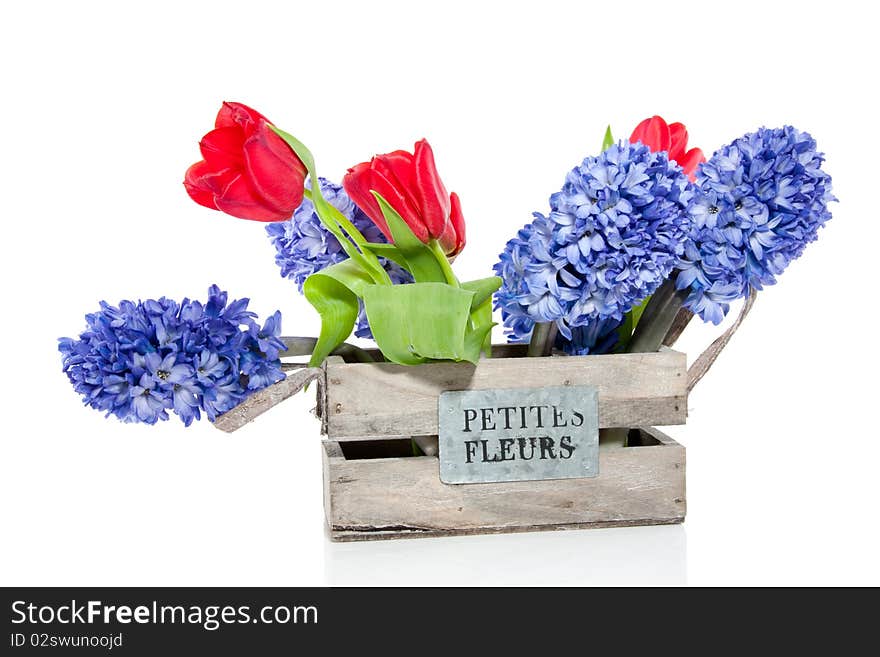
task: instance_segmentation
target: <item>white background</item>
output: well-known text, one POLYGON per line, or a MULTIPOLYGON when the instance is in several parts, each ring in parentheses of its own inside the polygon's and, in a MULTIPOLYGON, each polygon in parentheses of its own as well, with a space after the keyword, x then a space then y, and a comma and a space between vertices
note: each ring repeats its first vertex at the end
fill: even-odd
MULTIPOLYGON (((199 3, 8 2, 0 12, 2 236, 2 451, 0 463, 0 583, 13 585, 608 584, 880 584, 877 476, 880 457, 876 419, 878 217, 874 23, 845 3, 771 3, 401 2, 213 2, 199 3), (100 299, 202 296, 214 281, 236 297, 249 296, 260 317, 281 308, 286 334, 317 334, 316 315, 277 268, 263 226, 207 210, 189 201, 180 182, 223 99, 248 103, 311 146, 323 175, 338 180, 350 165, 428 136, 446 185, 461 195, 470 241, 455 267, 463 278, 485 277, 506 240, 559 188, 567 170, 598 148, 607 122, 624 138, 640 119, 655 113, 687 123, 692 143, 709 152, 749 130, 790 123, 815 135, 835 182, 834 219, 776 286, 766 290, 734 340, 690 398, 688 425, 669 429, 688 449, 688 517, 684 526, 338 545, 329 543, 323 527, 318 423, 310 414, 312 394, 292 399, 232 436, 201 422, 187 430, 176 420, 152 427, 123 425, 83 406, 61 372, 56 337, 77 335, 100 299)), ((679 344, 693 358, 720 329, 694 324, 679 344)))

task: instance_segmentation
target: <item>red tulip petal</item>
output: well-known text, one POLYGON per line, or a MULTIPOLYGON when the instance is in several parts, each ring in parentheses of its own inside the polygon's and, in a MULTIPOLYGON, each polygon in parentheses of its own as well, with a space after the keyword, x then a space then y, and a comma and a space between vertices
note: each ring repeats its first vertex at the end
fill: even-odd
POLYGON ((211 209, 217 210, 218 208, 215 202, 215 197, 223 192, 223 191, 235 177, 238 173, 233 169, 225 168, 217 169, 204 160, 193 165, 186 171, 184 185, 188 193, 195 202, 211 209))
MULTIPOLYGON (((377 155, 372 162, 373 169, 378 169, 380 165, 389 171, 391 171, 401 186, 410 187, 415 184, 415 175, 413 154, 403 150, 397 150, 390 153, 382 155, 377 155)), ((388 176, 384 169, 382 174, 388 176)))
POLYGON ((386 178, 374 168, 371 170, 370 189, 380 194, 400 215, 420 241, 427 243, 430 238, 429 234, 417 211, 406 197, 386 178))
POLYGON ((363 162, 349 169, 342 182, 344 190, 352 200, 373 222, 380 230, 389 242, 393 241, 391 234, 377 201, 374 196, 370 193, 371 163, 363 162))
POLYGON ((283 214, 289 217, 302 201, 306 168, 286 143, 270 129, 266 121, 261 121, 249 138, 245 140, 243 148, 248 182, 267 206, 274 212, 283 214))
POLYGON ((684 157, 687 147, 688 135, 686 127, 681 123, 677 122, 668 125, 670 136, 669 159, 677 161, 680 165, 680 159, 684 157))
POLYGON ((456 255, 462 251, 466 243, 465 224, 462 213, 460 200, 458 194, 454 192, 450 196, 450 224, 454 230, 456 238, 454 246, 451 252, 449 253, 450 257, 456 255))
POLYGON ((244 165, 244 159, 242 151, 244 140, 244 133, 240 127, 234 126, 215 129, 205 135, 200 142, 200 149, 204 159, 219 167, 229 167, 234 166, 240 168, 244 165))
POLYGON ((255 221, 268 222, 284 221, 290 217, 290 213, 280 211, 266 206, 254 192, 245 179, 244 174, 238 174, 221 194, 215 197, 215 202, 218 209, 226 213, 236 217, 255 221))
POLYGON ((439 244, 445 254, 450 257, 454 256, 457 252, 456 248, 458 242, 455 230, 451 222, 447 222, 441 234, 434 238, 439 244))
POLYGON ((213 192, 201 188, 193 184, 188 179, 189 175, 188 172, 183 184, 188 194, 198 204, 217 211, 217 208, 214 202, 214 196, 213 192))
POLYGON ((223 102, 215 121, 215 127, 217 128, 238 126, 246 129, 255 127, 261 120, 270 123, 262 114, 243 104, 235 102, 223 102))
POLYGON ((415 171, 412 154, 402 150, 398 150, 391 153, 375 156, 371 163, 372 170, 378 173, 396 188, 401 195, 406 198, 409 206, 413 211, 415 215, 420 216, 420 199, 416 183, 415 171))
POLYGON ((633 131, 630 138, 631 143, 642 141, 643 144, 645 142, 643 140, 647 127, 651 120, 652 119, 648 118, 640 122, 633 131))
POLYGON ((684 171, 692 181, 694 180, 697 167, 707 160, 700 148, 693 148, 686 153, 678 163, 679 165, 683 167, 684 171))
POLYGON ((450 209, 449 195, 437 171, 432 150, 427 140, 423 139, 415 144, 414 156, 416 187, 420 196, 420 205, 422 219, 431 236, 437 238, 446 230, 450 209))
POLYGON ((669 128, 665 121, 662 117, 656 115, 648 119, 643 120, 635 129, 630 139, 631 142, 639 141, 653 151, 668 151, 670 146, 670 139, 669 128))

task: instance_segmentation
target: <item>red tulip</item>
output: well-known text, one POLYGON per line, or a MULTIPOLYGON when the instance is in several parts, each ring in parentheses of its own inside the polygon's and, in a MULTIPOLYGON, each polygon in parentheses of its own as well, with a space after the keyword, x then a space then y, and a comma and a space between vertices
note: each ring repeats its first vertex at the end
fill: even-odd
POLYGON ((343 187, 350 197, 371 219, 391 242, 392 237, 378 203, 370 192, 374 191, 381 195, 400 215, 417 237, 426 244, 435 239, 448 256, 454 256, 462 250, 465 244, 465 228, 459 198, 455 193, 449 194, 443 184, 436 169, 432 149, 425 139, 415 143, 414 153, 400 150, 373 157, 370 162, 361 163, 349 169, 343 180, 343 187))
POLYGON ((214 129, 201 139, 200 148, 204 160, 192 165, 186 172, 184 184, 189 195, 199 204, 244 219, 267 222, 282 221, 289 218, 302 201, 306 168, 290 148, 270 127, 269 121, 261 114, 243 104, 224 102, 217 116, 214 129))
POLYGON ((694 181, 697 166, 707 160, 702 152, 698 147, 687 150, 688 132, 682 123, 667 124, 663 118, 656 115, 642 121, 635 129, 630 138, 631 143, 640 142, 647 146, 653 151, 664 151, 668 153, 670 159, 678 163, 689 177, 694 181))

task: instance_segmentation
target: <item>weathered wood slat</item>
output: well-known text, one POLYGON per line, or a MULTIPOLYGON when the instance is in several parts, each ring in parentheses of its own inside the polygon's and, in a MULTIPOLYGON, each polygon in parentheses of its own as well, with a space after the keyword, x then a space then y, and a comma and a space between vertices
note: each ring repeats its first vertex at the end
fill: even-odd
MULTIPOLYGON (((504 343, 492 345, 492 358, 508 358, 523 357, 527 354, 528 344, 516 344, 504 343)), ((386 362, 383 355, 379 349, 375 348, 358 348, 358 350, 367 356, 373 361, 378 362, 386 362)), ((348 356, 347 361, 356 362, 349 345, 333 351, 333 355, 338 355, 343 363, 347 359, 343 356, 348 356)), ((282 360, 294 358, 302 358, 304 354, 302 349, 281 352, 280 356, 282 360)), ((287 341, 298 340, 309 340, 309 338, 291 338, 284 337, 281 339, 287 341)), ((311 354, 310 350, 307 355, 311 354)))
POLYGON ((217 417, 213 424, 215 428, 228 432, 235 431, 284 400, 296 394, 312 381, 316 380, 323 376, 322 369, 301 367, 292 369, 286 368, 286 378, 281 381, 269 386, 250 395, 239 405, 227 412, 217 417))
POLYGON ((683 521, 686 509, 685 492, 685 448, 655 429, 643 429, 660 443, 651 446, 610 449, 600 452, 600 474, 596 478, 483 484, 446 485, 439 481, 437 458, 423 457, 347 460, 336 441, 324 441, 324 485, 325 511, 332 539, 343 541, 394 538, 677 523, 683 521))
POLYGON ((599 426, 603 428, 684 424, 687 412, 686 359, 685 354, 665 349, 656 353, 540 358, 497 358, 481 360, 476 367, 466 363, 437 363, 408 367, 388 363, 366 364, 347 364, 331 357, 326 364, 323 392, 319 401, 324 431, 329 438, 342 440, 367 436, 434 435, 438 433, 438 395, 445 390, 462 390, 573 385, 594 385, 599 389, 599 426))

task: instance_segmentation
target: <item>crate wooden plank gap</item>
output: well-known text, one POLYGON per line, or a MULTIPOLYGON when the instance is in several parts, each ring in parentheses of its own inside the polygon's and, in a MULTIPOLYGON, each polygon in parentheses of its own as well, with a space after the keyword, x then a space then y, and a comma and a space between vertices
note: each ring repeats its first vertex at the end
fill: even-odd
POLYGON ((645 446, 611 448, 600 452, 600 475, 594 478, 478 484, 446 485, 439 480, 439 459, 428 457, 346 458, 343 444, 333 440, 323 440, 324 492, 325 512, 331 538, 336 541, 351 541, 396 538, 497 533, 679 523, 684 520, 686 509, 685 482, 685 448, 654 428, 642 428, 635 442, 645 446))

